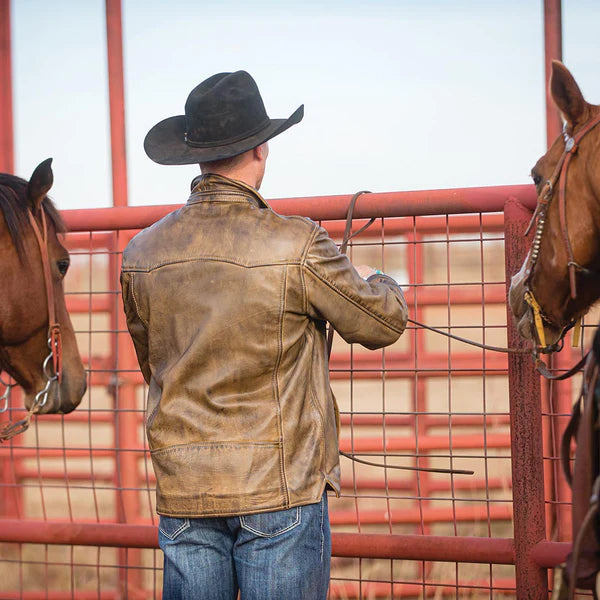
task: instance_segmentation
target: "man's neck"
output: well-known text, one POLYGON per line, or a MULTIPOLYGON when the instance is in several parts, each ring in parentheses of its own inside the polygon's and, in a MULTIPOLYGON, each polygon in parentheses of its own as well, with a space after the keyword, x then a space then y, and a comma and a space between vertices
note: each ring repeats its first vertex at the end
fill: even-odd
POLYGON ((229 170, 214 170, 203 172, 203 174, 213 173, 230 179, 242 182, 255 189, 258 189, 256 173, 248 169, 231 169, 229 170))

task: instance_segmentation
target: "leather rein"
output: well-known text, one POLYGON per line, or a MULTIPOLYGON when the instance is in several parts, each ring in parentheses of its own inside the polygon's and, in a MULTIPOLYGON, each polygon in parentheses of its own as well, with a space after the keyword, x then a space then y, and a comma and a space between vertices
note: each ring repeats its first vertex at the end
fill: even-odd
MULTIPOLYGON (((566 379, 579 372, 586 362, 588 354, 567 371, 558 375, 552 373, 539 356, 539 352, 550 353, 560 348, 557 344, 548 346, 545 341, 543 321, 553 325, 551 320, 546 316, 535 298, 530 284, 533 277, 533 272, 539 256, 540 247, 549 205, 554 193, 555 185, 559 183, 559 211, 562 236, 567 250, 570 288, 571 297, 576 298, 576 271, 590 272, 590 270, 578 264, 574 258, 566 221, 566 177, 569 164, 582 138, 600 122, 600 115, 587 123, 574 138, 566 133, 566 123, 563 132, 565 148, 550 179, 546 181, 538 197, 538 202, 530 223, 525 233, 527 235, 537 218, 536 232, 527 260, 525 288, 525 299, 532 311, 538 342, 533 349, 523 348, 498 347, 476 342, 427 325, 407 317, 407 322, 447 337, 485 350, 522 355, 532 353, 537 371, 546 379, 556 381, 566 379)), ((348 206, 345 229, 342 242, 339 249, 341 253, 346 254, 348 243, 351 239, 368 228, 377 219, 373 218, 355 232, 351 232, 354 208, 357 200, 362 194, 371 192, 363 190, 354 194, 348 206)), ((357 458, 353 455, 339 451, 342 455, 355 461, 375 466, 411 470, 419 470, 450 473, 472 474, 472 471, 464 471, 437 469, 423 469, 416 467, 401 467, 369 462, 357 458)), ((564 342, 564 336, 570 328, 575 327, 578 339, 580 323, 573 321, 566 325, 561 332, 560 342, 564 342)), ((333 340, 334 331, 330 324, 327 339, 328 353, 330 357, 333 340)))
MULTIPOLYGON (((59 386, 62 380, 62 348, 60 327, 56 315, 56 306, 48 247, 48 230, 45 212, 42 205, 41 209, 41 230, 31 210, 27 211, 30 224, 34 232, 40 251, 45 285, 48 314, 48 341, 49 353, 43 362, 42 369, 46 382, 45 388, 37 393, 26 416, 22 419, 15 422, 8 422, 0 431, 0 443, 10 439, 28 429, 32 415, 46 404, 52 383, 56 381, 59 386), (53 371, 48 371, 51 365, 53 371)), ((5 390, 0 400, 3 404, 0 408, 0 413, 7 412, 11 388, 17 384, 6 383, 0 378, 0 383, 5 386, 5 390)))

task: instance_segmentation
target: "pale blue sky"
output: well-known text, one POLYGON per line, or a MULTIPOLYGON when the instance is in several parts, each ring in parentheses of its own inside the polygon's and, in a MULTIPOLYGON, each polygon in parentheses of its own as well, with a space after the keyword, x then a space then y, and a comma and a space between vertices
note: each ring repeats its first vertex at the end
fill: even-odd
MULTIPOLYGON (((130 205, 184 203, 197 166, 169 167, 153 164, 141 147, 147 130, 161 119, 181 113, 189 90, 215 72, 247 69, 256 79, 271 118, 288 117, 299 104, 305 103, 305 120, 272 141, 267 174, 261 190, 267 198, 351 193, 360 189, 383 191, 527 183, 531 167, 544 150, 543 0, 364 0, 287 2, 282 0, 198 2, 192 1, 123 0, 123 9, 129 197, 130 205)), ((54 156, 55 184, 52 194, 60 209, 111 206, 109 119, 104 2, 100 0, 12 0, 16 173, 27 178, 42 159, 54 156)), ((589 101, 600 104, 600 35, 600 2, 592 0, 563 0, 563 57, 589 101)))

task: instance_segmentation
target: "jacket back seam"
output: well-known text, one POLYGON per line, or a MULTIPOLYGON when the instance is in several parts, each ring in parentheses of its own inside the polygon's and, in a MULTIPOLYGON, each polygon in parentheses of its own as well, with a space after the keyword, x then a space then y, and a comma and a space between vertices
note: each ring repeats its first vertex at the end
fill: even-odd
POLYGON ((280 440, 281 444, 280 449, 280 473, 284 496, 284 501, 286 508, 290 502, 285 463, 284 438, 283 419, 279 391, 279 370, 281 363, 283 351, 283 337, 287 275, 287 267, 283 268, 283 276, 280 294, 280 308, 278 332, 278 352, 275 367, 273 373, 273 383, 278 413, 278 424, 280 440))
POLYGON ((313 243, 319 228, 315 223, 313 229, 313 230, 306 243, 301 256, 300 263, 300 274, 302 293, 303 312, 308 315, 308 296, 306 284, 304 276, 304 271, 303 267, 305 266, 309 248, 311 247, 313 243))
POLYGON ((274 261, 245 263, 224 257, 209 255, 200 255, 198 256, 191 256, 155 263, 147 267, 128 265, 123 265, 122 272, 135 273, 133 272, 149 273, 166 266, 181 264, 192 262, 199 262, 203 261, 210 262, 221 262, 235 265, 240 267, 249 269, 276 266, 301 265, 300 259, 286 259, 279 261, 274 261))
POLYGON ((142 317, 140 309, 136 295, 135 290, 134 273, 131 273, 130 280, 130 289, 136 312, 138 317, 146 329, 148 331, 149 325, 146 319, 142 317))

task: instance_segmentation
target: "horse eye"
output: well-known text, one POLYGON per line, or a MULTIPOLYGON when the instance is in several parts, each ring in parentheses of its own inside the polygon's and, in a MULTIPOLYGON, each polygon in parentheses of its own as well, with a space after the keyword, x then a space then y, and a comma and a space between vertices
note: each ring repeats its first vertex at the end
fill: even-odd
POLYGON ((57 266, 60 273, 60 274, 64 276, 68 270, 68 269, 70 265, 70 261, 67 259, 63 260, 61 260, 57 262, 57 266))
POLYGON ((542 178, 539 174, 535 173, 533 173, 531 174, 534 184, 537 186, 541 183, 542 179, 542 178))

